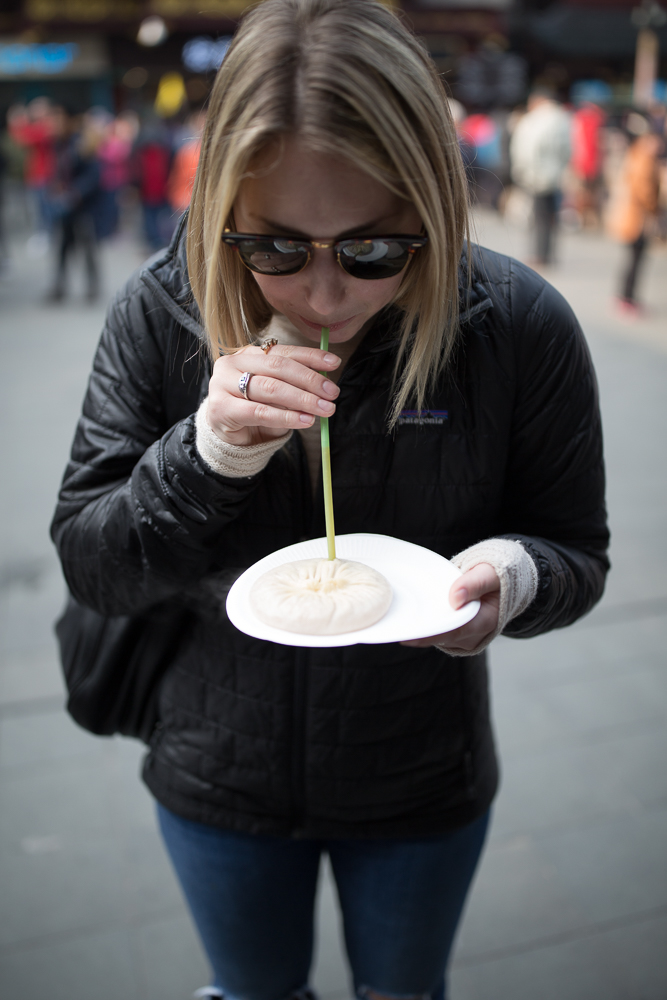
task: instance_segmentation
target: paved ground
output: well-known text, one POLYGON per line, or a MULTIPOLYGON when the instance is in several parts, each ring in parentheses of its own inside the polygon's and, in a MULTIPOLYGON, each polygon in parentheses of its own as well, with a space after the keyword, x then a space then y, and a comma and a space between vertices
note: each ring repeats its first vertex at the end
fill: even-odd
MULTIPOLYGON (((667 668, 667 462, 667 256, 653 255, 643 288, 652 314, 632 325, 615 317, 609 303, 620 254, 597 236, 577 235, 562 242, 562 264, 548 276, 570 298, 588 334, 599 373, 608 453, 614 568, 605 599, 589 618, 567 631, 524 642, 497 640, 493 650, 493 699, 504 774, 491 839, 467 912, 453 965, 452 1000, 664 1000, 667 996, 667 668)), ((50 626, 62 602, 62 582, 46 531, 104 310, 75 300, 60 309, 38 305, 48 280, 44 260, 30 260, 18 239, 11 269, 0 282, 0 391, 3 485, 0 512, 0 996, 9 1000, 183 1000, 207 980, 207 968, 159 841, 149 797, 136 777, 142 748, 131 741, 96 739, 76 728, 66 715, 50 626)), ((324 880, 320 903, 320 941, 314 982, 326 1000, 349 997, 330 883, 324 880)), ((522 256, 526 237, 488 216, 478 221, 482 243, 522 256)), ((140 261, 140 252, 128 237, 106 251, 108 292, 140 261)), ((20 222, 21 205, 15 204, 11 216, 20 222)))

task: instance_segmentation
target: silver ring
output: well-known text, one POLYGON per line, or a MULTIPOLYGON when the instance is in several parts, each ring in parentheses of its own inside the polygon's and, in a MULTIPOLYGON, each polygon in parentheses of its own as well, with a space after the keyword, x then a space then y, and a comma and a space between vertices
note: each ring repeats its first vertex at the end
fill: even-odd
POLYGON ((253 374, 249 372, 243 372, 239 379, 238 386, 239 390, 245 399, 249 401, 248 398, 248 394, 247 394, 249 382, 253 374))

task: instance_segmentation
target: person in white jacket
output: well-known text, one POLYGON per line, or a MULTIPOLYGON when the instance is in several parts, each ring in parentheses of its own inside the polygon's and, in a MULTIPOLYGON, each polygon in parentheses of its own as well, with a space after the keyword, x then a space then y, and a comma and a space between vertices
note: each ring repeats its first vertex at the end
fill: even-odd
POLYGON ((527 112, 518 122, 511 138, 510 153, 512 180, 533 197, 533 210, 535 246, 535 264, 544 265, 551 263, 553 258, 553 237, 557 221, 557 210, 561 192, 563 173, 569 162, 571 153, 570 133, 571 129, 570 116, 558 103, 552 93, 545 89, 536 89, 530 95, 527 112))

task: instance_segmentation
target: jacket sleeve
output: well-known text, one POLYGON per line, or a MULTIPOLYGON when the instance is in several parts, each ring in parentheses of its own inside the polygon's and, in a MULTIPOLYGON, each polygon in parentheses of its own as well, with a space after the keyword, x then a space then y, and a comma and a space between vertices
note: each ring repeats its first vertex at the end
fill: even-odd
POLYGON ((112 304, 99 344, 51 530, 70 590, 80 602, 106 615, 136 613, 183 590, 208 572, 215 542, 223 529, 243 511, 260 477, 228 478, 216 474, 201 460, 195 446, 194 414, 168 427, 162 400, 166 350, 174 320, 155 300, 137 276, 112 304))
POLYGON ((572 310, 556 290, 513 262, 519 280, 510 282, 514 302, 529 304, 511 313, 511 336, 515 344, 517 381, 510 453, 507 470, 505 507, 502 522, 509 529, 504 537, 520 540, 534 560, 538 570, 538 593, 526 611, 509 623, 504 634, 527 638, 571 623, 589 611, 602 595, 609 565, 607 550, 609 541, 604 494, 605 488, 601 425, 596 378, 587 344, 572 310))

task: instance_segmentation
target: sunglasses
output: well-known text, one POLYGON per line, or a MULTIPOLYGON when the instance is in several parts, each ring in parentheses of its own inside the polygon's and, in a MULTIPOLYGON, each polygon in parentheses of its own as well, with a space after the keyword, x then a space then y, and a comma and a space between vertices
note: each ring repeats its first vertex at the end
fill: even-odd
POLYGON ((304 269, 311 260, 314 249, 333 249, 338 263, 345 272, 356 278, 370 280, 393 277, 403 270, 414 253, 428 242, 428 236, 388 236, 364 238, 360 237, 326 242, 266 235, 254 235, 225 232, 221 240, 237 252, 245 266, 256 273, 275 276, 293 275, 304 269))

